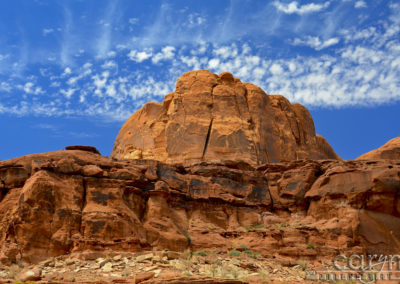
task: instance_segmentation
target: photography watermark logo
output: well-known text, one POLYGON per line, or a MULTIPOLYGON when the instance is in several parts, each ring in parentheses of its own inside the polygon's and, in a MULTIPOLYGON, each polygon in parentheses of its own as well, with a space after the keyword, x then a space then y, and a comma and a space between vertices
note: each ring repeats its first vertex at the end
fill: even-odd
POLYGON ((328 270, 312 270, 306 271, 306 280, 315 281, 327 281, 331 282, 342 281, 358 281, 362 283, 373 283, 379 280, 392 281, 400 281, 400 255, 363 255, 353 254, 349 256, 343 255, 342 254, 335 257, 332 262, 332 269, 328 270))

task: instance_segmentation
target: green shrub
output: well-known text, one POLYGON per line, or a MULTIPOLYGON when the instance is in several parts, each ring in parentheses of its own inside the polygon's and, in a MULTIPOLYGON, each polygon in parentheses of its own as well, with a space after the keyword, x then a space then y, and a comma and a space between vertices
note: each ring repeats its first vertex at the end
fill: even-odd
POLYGON ((244 249, 244 250, 248 250, 249 248, 244 244, 240 244, 240 247, 244 249))
POLYGON ((264 228, 264 225, 263 224, 259 224, 255 226, 245 226, 245 228, 247 231, 252 230, 260 229, 264 228))
POLYGON ((236 250, 232 249, 234 250, 229 251, 228 255, 231 256, 236 256, 236 257, 241 255, 241 252, 237 250, 236 250))
POLYGON ((199 256, 204 256, 204 257, 208 255, 205 251, 197 251, 199 252, 195 252, 194 255, 199 256))
POLYGON ((315 249, 315 246, 313 244, 309 243, 309 245, 308 243, 306 247, 309 249, 315 249))
POLYGON ((256 252, 254 252, 252 257, 257 259, 262 258, 262 255, 260 253, 256 252))
POLYGON ((279 224, 276 225, 280 228, 283 228, 288 227, 288 224, 286 223, 281 223, 279 224))
POLYGON ((251 257, 253 257, 253 252, 250 250, 248 249, 243 252, 245 253, 251 257))

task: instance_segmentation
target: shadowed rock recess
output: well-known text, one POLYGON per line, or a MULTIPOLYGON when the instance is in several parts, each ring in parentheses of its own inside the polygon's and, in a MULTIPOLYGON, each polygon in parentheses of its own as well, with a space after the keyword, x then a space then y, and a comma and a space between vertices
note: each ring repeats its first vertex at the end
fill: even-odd
POLYGON ((89 253, 108 255, 112 252, 137 253, 152 250, 182 251, 186 250, 212 252, 217 255, 241 248, 287 266, 293 266, 302 261, 316 261, 331 260, 338 254, 364 253, 391 254, 400 253, 400 160, 394 156, 389 159, 371 159, 351 161, 342 161, 322 137, 315 135, 313 122, 309 113, 303 106, 289 103, 283 96, 266 95, 260 88, 248 83, 242 83, 227 72, 218 76, 206 71, 195 71, 184 74, 178 81, 176 91, 166 96, 163 104, 148 103, 128 120, 119 133, 111 158, 101 156, 94 147, 72 146, 60 151, 31 155, 0 162, 0 262, 7 265, 23 262, 36 263, 50 257, 64 255, 79 257, 89 253))

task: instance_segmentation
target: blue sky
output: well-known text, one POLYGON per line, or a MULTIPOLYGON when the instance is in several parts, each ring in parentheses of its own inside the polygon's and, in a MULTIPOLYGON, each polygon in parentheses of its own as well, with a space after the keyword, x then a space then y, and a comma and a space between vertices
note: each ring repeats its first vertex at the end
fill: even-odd
POLYGON ((375 0, 287 1, 283 0, 265 1, 200 1, 62 0, 0 1, 0 123, 2 131, 0 146, 0 160, 32 153, 62 149, 65 145, 82 144, 95 146, 105 155, 109 155, 115 138, 124 121, 147 101, 162 101, 164 96, 174 90, 177 77, 187 71, 195 69, 208 69, 216 73, 229 71, 242 80, 257 84, 270 94, 282 94, 292 102, 300 102, 308 108, 313 116, 317 132, 325 136, 339 155, 346 159, 352 159, 383 144, 388 140, 400 135, 400 2, 375 0))

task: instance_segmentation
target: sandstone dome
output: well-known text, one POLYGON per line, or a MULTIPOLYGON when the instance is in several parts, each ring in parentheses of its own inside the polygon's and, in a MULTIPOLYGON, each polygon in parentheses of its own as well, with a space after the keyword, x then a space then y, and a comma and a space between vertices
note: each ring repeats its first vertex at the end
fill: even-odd
POLYGON ((151 159, 169 163, 194 163, 204 161, 212 162, 233 161, 241 161, 254 165, 284 161, 304 159, 341 159, 322 136, 316 135, 312 117, 305 107, 297 103, 292 104, 284 97, 280 95, 268 95, 259 87, 250 83, 244 83, 227 72, 217 75, 207 70, 189 71, 178 78, 175 91, 165 96, 163 103, 149 102, 131 116, 122 127, 115 142, 111 157, 118 159, 151 159))

